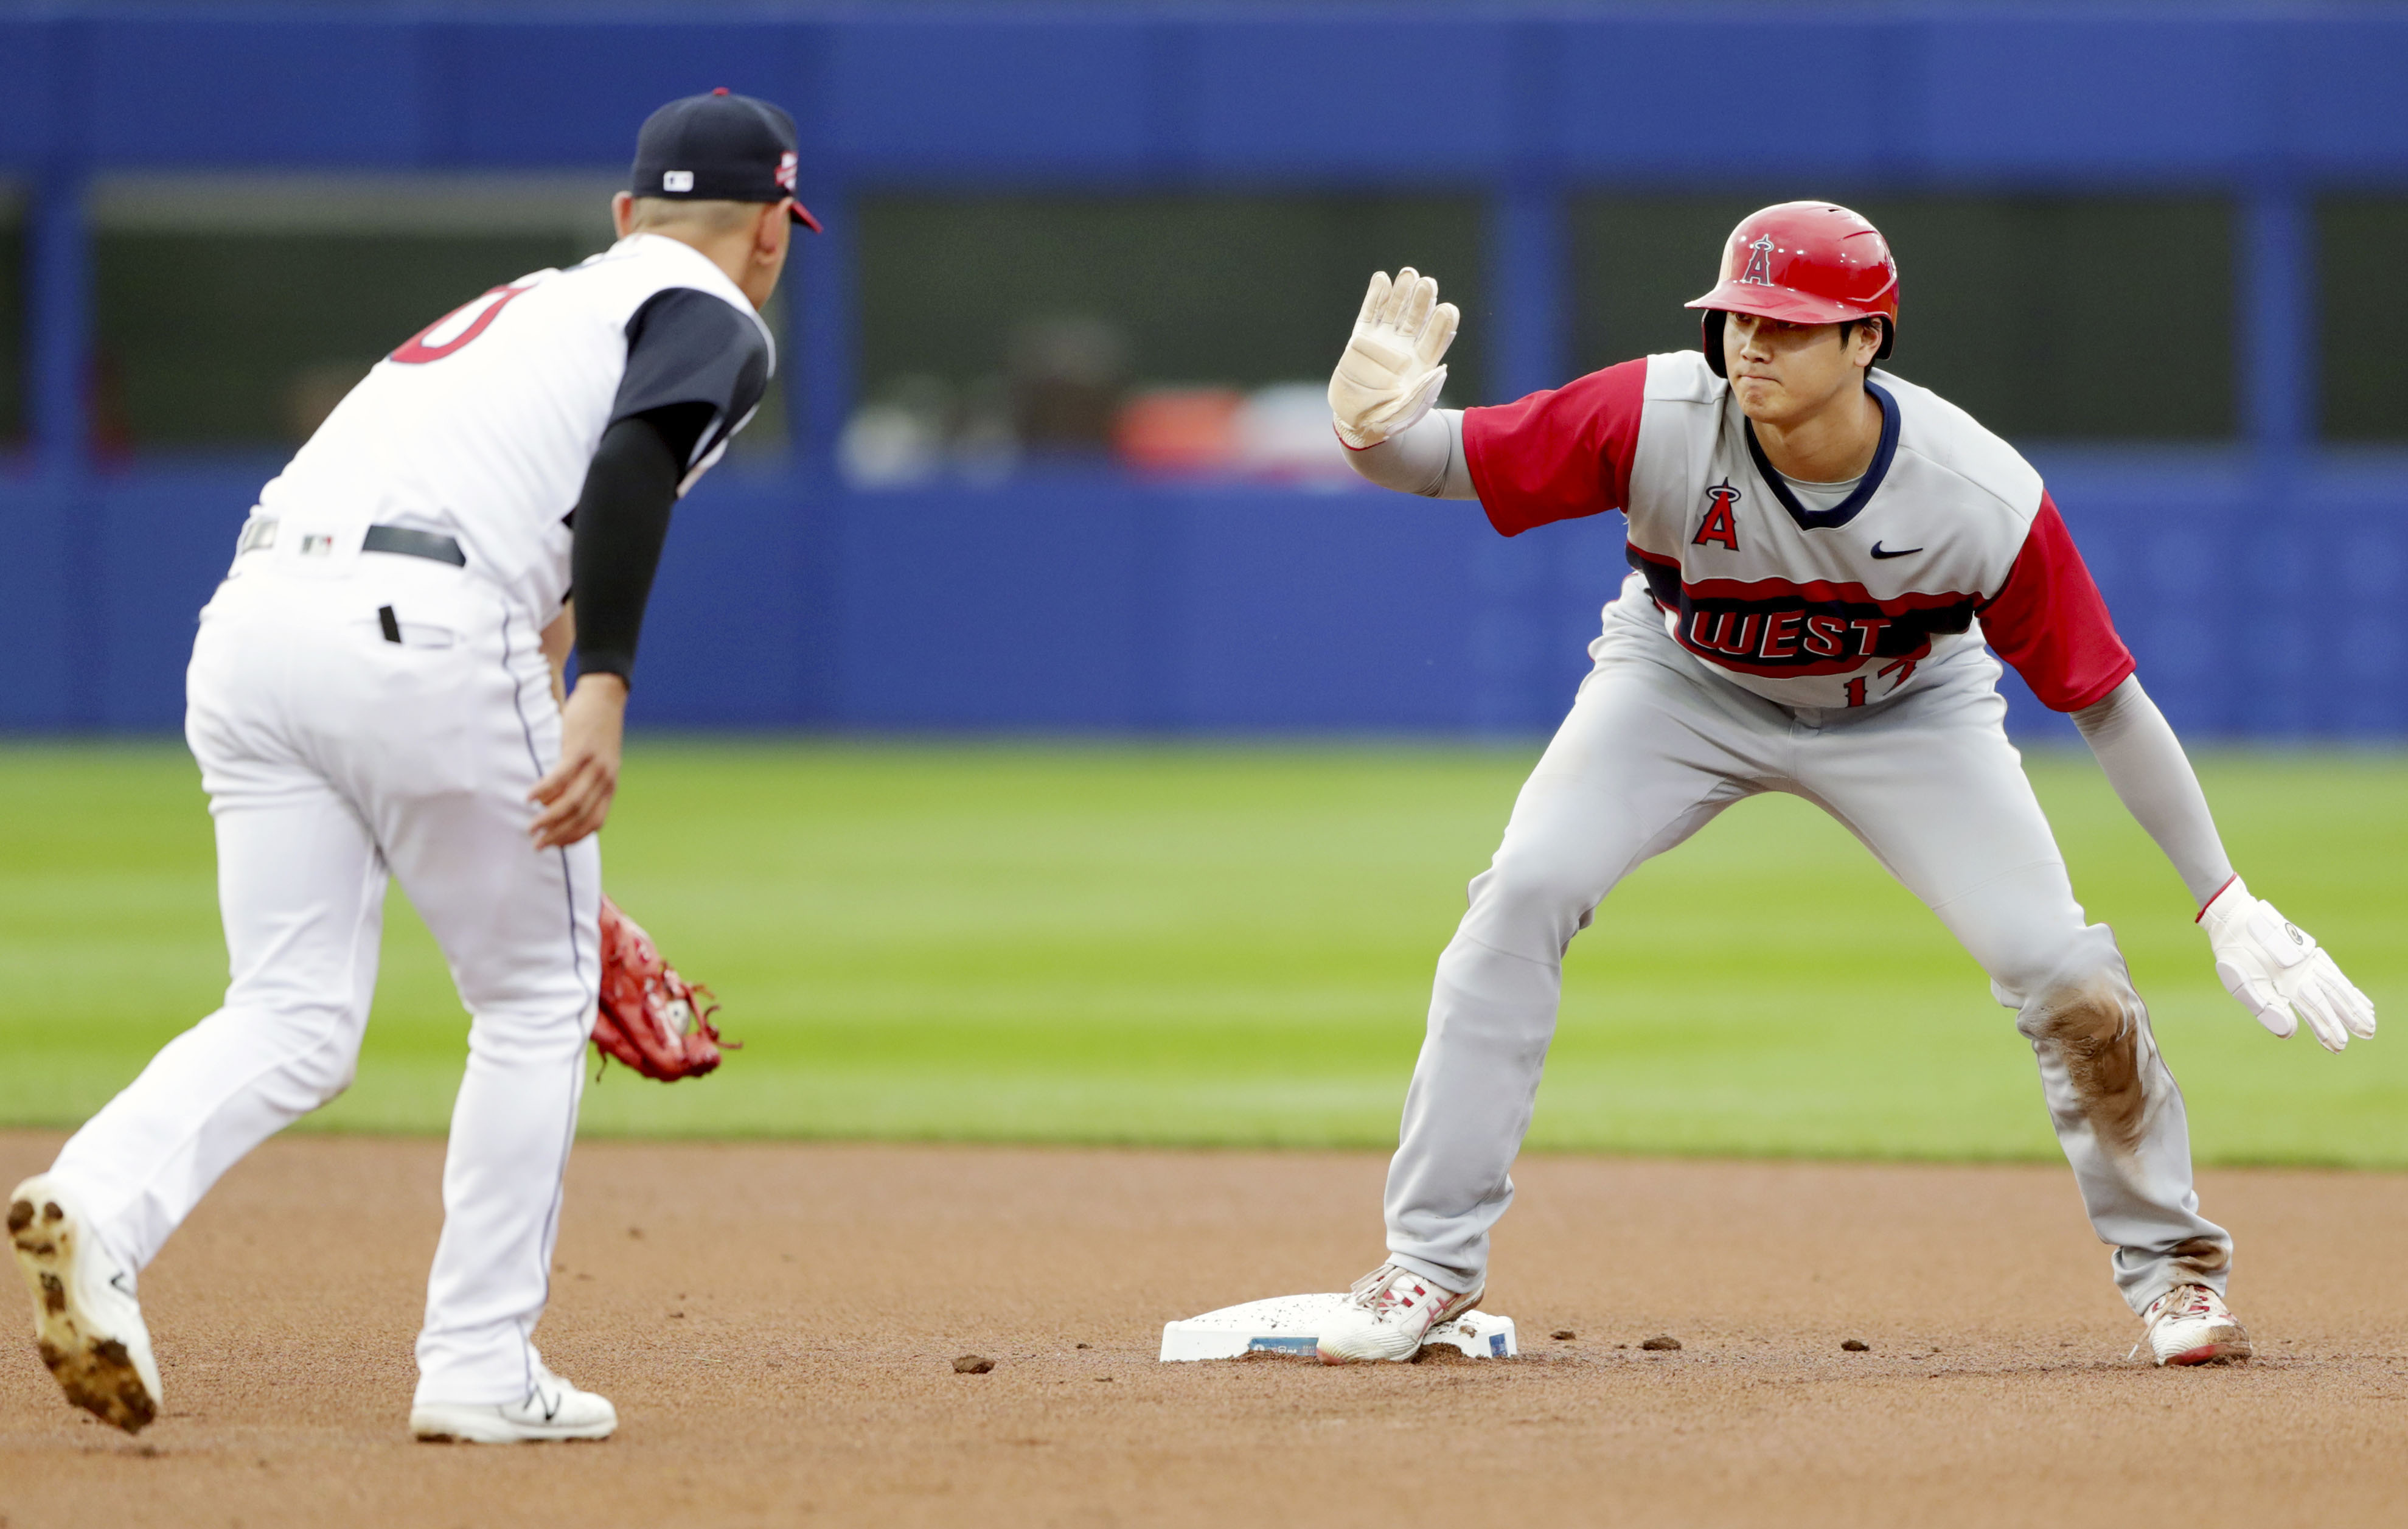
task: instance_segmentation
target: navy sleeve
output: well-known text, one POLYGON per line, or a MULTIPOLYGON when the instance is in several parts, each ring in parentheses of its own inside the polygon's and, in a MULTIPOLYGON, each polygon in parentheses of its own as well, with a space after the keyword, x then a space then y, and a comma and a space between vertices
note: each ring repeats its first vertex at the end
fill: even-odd
POLYGON ((642 619, 685 469, 678 442, 694 425, 675 417, 706 413, 701 406, 686 404, 621 421, 608 429, 589 470, 579 504, 569 519, 572 531, 570 564, 576 604, 576 642, 580 674, 611 673, 631 683, 642 619))
POLYGON ((649 298, 627 322, 628 361, 609 423, 613 424, 674 405, 707 405, 715 415, 684 457, 689 467, 731 435, 762 401, 771 364, 767 345, 754 322, 722 298, 693 288, 667 288, 649 298))

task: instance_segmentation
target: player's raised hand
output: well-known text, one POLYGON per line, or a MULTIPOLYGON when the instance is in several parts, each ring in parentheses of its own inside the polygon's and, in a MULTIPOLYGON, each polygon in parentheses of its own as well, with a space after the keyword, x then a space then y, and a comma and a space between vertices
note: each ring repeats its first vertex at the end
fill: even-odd
POLYGON ((2291 1036, 2302 1017, 2319 1043, 2330 1051, 2341 1052, 2351 1036, 2369 1038, 2376 1033, 2376 1014, 2370 999, 2346 979, 2328 952, 2310 936, 2286 920, 2270 903, 2253 896, 2237 876, 2203 909, 2200 920, 2209 936, 2218 975, 2229 993, 2278 1037, 2291 1036))
POLYGON ((581 676, 562 710, 562 746, 558 762, 536 785, 528 798, 542 808, 528 830, 538 850, 554 849, 575 843, 603 827, 613 799, 621 764, 626 684, 618 674, 598 673, 581 676))
POLYGON ((1403 266, 1392 282, 1386 272, 1374 273, 1347 348, 1332 376, 1328 394, 1338 435, 1351 449, 1366 450, 1411 427, 1426 413, 1441 391, 1448 372, 1441 361, 1455 334, 1460 314, 1454 305, 1437 302, 1437 281, 1403 266))

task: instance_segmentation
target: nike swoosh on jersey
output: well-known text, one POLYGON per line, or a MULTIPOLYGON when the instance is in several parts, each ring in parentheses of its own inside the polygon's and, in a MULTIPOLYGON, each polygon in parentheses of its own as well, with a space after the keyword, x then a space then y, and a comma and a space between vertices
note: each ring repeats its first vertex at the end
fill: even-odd
POLYGON ((1883 560, 1911 555, 1925 550, 1921 548, 1890 550, 1884 549, 1878 539, 1870 550, 1870 555, 1877 560, 1883 560))

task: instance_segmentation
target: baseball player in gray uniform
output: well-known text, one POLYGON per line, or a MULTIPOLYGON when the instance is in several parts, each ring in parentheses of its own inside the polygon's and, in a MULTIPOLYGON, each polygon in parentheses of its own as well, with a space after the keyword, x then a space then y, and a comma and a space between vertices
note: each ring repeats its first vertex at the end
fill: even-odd
POLYGON ((131 1432, 155 1417, 161 1390, 136 1279, 217 1179, 263 1139, 341 1093, 352 1077, 373 993, 386 880, 395 877, 441 945, 473 1026, 442 1179, 445 1222, 429 1282, 410 1425, 417 1437, 487 1442, 606 1437, 617 1424, 612 1404, 552 1374, 536 1350, 597 991, 598 831, 613 798, 638 629, 674 505, 755 410, 775 362, 760 313, 783 270, 792 221, 818 226, 796 200, 796 132, 782 109, 724 91, 670 103, 643 124, 630 191, 614 200, 618 243, 580 266, 523 276, 437 322, 379 364, 260 495, 226 579, 202 614, 189 673, 187 730, 214 816, 231 981, 221 1008, 173 1042, 9 1201, 10 1241, 32 1291, 40 1351, 70 1401, 131 1432), (563 705, 557 668, 573 641, 581 673, 563 705))
POLYGON ((2116 793, 2184 878, 2227 990, 2280 1037, 2303 1021, 2329 1050, 2374 1033, 2374 1009, 2319 947, 2235 876, 2182 746, 2146 693, 2041 478, 2014 450, 1942 398, 1880 368, 1896 337, 1899 274, 1881 234, 1851 210, 1794 202, 1752 214, 1729 237, 1717 286, 1701 298, 1701 349, 1632 360, 1499 407, 1432 412, 1457 317, 1428 278, 1376 276, 1329 390, 1338 432, 1366 479, 1407 493, 1476 500, 1502 535, 1616 508, 1627 514, 1629 575, 1590 650, 1596 664, 1519 796, 1492 865, 1471 882, 1469 912, 1443 954, 1385 1193, 1389 1260, 1359 1282, 1318 1346, 1326 1362, 1411 1358, 1428 1327, 1477 1305, 1556 1017, 1564 950, 1622 878, 1745 796, 1772 790, 1804 796, 1846 825, 1963 942, 2034 1050, 2052 1122, 2120 1287, 2158 1365, 2246 1359, 2250 1341, 2225 1304, 2231 1238, 2200 1213, 2193 1187, 2185 1107, 2109 929, 2086 922, 2050 830, 2003 730, 1999 660, 2013 665, 2044 704, 2072 715, 2116 793))

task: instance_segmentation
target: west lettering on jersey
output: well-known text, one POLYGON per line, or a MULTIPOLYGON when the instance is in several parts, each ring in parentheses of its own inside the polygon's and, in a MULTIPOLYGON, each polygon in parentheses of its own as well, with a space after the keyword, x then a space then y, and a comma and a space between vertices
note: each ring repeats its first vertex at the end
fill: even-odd
POLYGON ((1933 636, 1967 632, 1983 601, 1978 593, 1914 594, 1887 599, 1877 598, 1860 584, 1828 581, 1683 579, 1680 563, 1629 545, 1627 554, 1657 605, 1675 618, 1670 628, 1683 646, 1724 667, 1772 679, 1852 673, 1875 658, 1920 659, 1929 654, 1933 636))

